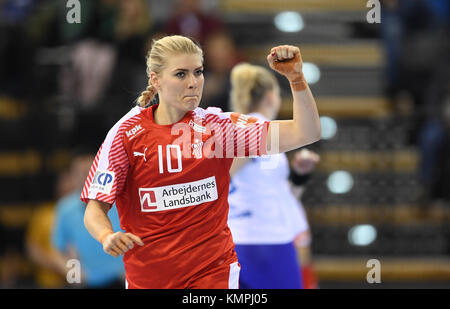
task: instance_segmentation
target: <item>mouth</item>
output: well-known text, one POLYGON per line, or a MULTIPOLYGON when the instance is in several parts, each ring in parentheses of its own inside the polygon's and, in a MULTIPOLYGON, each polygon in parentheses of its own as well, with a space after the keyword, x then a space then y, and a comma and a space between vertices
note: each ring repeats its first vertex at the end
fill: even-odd
POLYGON ((183 97, 185 98, 198 98, 198 95, 187 95, 185 96, 183 97))

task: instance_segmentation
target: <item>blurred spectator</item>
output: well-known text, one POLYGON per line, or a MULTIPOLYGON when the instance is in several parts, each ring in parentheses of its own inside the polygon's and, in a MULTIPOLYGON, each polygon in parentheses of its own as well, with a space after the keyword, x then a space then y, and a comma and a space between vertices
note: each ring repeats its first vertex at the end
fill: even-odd
POLYGON ((432 201, 441 201, 450 202, 450 191, 448 190, 450 183, 448 177, 450 170, 450 93, 449 91, 441 110, 441 117, 433 117, 426 120, 419 136, 419 143, 421 155, 420 160, 420 178, 424 190, 422 198, 424 203, 432 201))
POLYGON ((62 44, 66 44, 87 38, 94 38, 94 39, 106 42, 111 42, 114 40, 115 32, 115 25, 117 17, 117 0, 99 0, 95 1, 87 0, 80 0, 81 18, 81 23, 68 23, 66 18, 67 18, 68 9, 66 6, 66 1, 52 0, 57 7, 58 13, 55 27, 59 30, 60 42, 62 44))
POLYGON ((449 81, 450 64, 449 59, 450 46, 447 39, 449 34, 450 26, 450 3, 446 0, 385 0, 383 4, 382 20, 381 27, 385 45, 387 60, 386 71, 387 83, 386 87, 387 93, 394 101, 396 110, 400 111, 403 98, 410 97, 412 104, 411 127, 409 142, 418 145, 421 152, 420 171, 420 180, 424 188, 423 202, 437 197, 436 187, 439 181, 437 175, 440 169, 439 159, 444 151, 448 129, 443 118, 444 104, 449 81))
MULTIPOLYGON (((51 231, 54 221, 55 204, 43 205, 35 210, 31 218, 27 229, 26 238, 26 243, 27 253, 29 257, 36 265, 34 272, 35 276, 35 281, 39 288, 62 288, 65 284, 65 276, 63 275, 66 270, 64 260, 58 258, 54 249, 51 243, 51 231)), ((59 199, 72 190, 72 186, 71 177, 67 170, 58 177, 56 197, 59 199)))
POLYGON ((35 4, 39 1, 35 0, 2 0, 0 3, 0 13, 1 21, 4 23, 14 24, 18 24, 24 21, 31 13, 35 4))
POLYGON ((149 11, 149 3, 145 0, 118 0, 118 17, 115 29, 115 34, 116 38, 120 41, 130 38, 138 36, 146 35, 150 29, 151 23, 149 11))
MULTIPOLYGON (((124 288, 125 280, 122 258, 115 258, 109 255, 104 252, 101 244, 91 237, 84 225, 84 218, 85 206, 80 200, 81 190, 95 156, 88 152, 80 151, 74 158, 71 168, 71 174, 75 189, 69 194, 58 201, 52 235, 52 243, 58 252, 56 260, 61 259, 65 261, 69 259, 76 258, 80 260, 82 271, 82 286, 88 288, 124 288)), ((115 231, 120 231, 120 226, 117 211, 114 205, 108 215, 115 231)))
POLYGON ((201 0, 177 0, 174 7, 172 15, 165 25, 163 31, 170 35, 174 34, 178 34, 190 37, 198 41, 202 45, 207 37, 216 32, 224 30, 224 24, 218 16, 210 12, 206 12, 203 6, 201 0))
POLYGON ((107 126, 117 121, 132 106, 133 102, 147 85, 148 81, 145 69, 145 57, 147 53, 147 44, 149 39, 152 35, 152 21, 150 17, 150 8, 147 0, 118 0, 118 7, 119 12, 115 32, 115 45, 117 53, 110 84, 105 93, 104 108, 108 109, 110 119, 107 126))
POLYGON ((25 23, 30 16, 36 3, 34 0, 24 0, 18 1, 14 0, 0 1, 0 94, 5 94, 19 98, 24 98, 28 92, 23 90, 30 88, 29 82, 31 79, 31 68, 33 67, 34 47, 27 34, 25 23))
POLYGON ((423 123, 425 117, 438 115, 440 109, 438 105, 442 103, 442 95, 447 87, 448 75, 448 48, 449 14, 448 16, 450 6, 447 0, 413 0, 385 0, 383 4, 382 20, 381 24, 382 34, 385 44, 387 61, 386 70, 387 83, 386 88, 387 94, 395 100, 398 95, 405 91, 411 94, 415 106, 412 143, 417 141, 417 133, 423 123))
POLYGON ((111 77, 113 68, 116 58, 116 51, 112 46, 94 40, 88 39, 75 44, 72 48, 70 59, 70 65, 63 67, 61 82, 62 86, 62 93, 79 102, 81 106, 87 109, 92 109, 100 100, 104 94, 111 77))
POLYGON ((204 44, 205 58, 205 82, 201 107, 206 108, 209 106, 219 107, 225 112, 230 111, 229 103, 230 81, 229 76, 234 65, 244 60, 239 54, 232 37, 227 32, 220 32, 207 37, 204 44))

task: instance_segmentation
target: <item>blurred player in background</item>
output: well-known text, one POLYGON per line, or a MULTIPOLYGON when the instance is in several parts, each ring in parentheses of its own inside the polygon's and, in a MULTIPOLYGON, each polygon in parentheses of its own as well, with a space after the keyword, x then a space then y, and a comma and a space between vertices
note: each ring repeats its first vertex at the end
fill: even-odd
MULTIPOLYGON (((34 278, 38 288, 62 288, 66 284, 65 273, 67 270, 65 260, 59 258, 52 244, 51 239, 52 227, 54 222, 56 202, 42 205, 35 210, 27 227, 25 241, 28 256, 34 265, 34 278)), ((62 198, 73 190, 73 184, 70 171, 66 169, 59 174, 56 182, 55 195, 55 201, 62 198)))
MULTIPOLYGON (((308 251, 310 240, 309 228, 303 207, 291 190, 289 180, 299 194, 301 190, 298 186, 304 185, 319 160, 319 156, 311 151, 304 149, 296 152, 291 163, 292 171, 290 176, 289 162, 285 154, 279 154, 257 158, 236 158, 230 170, 231 178, 229 200, 230 210, 228 223, 232 233, 241 267, 240 288, 301 288, 305 286, 302 282, 300 267, 298 263, 296 248, 301 252, 301 256, 308 262, 308 251)), ((274 75, 264 67, 243 63, 234 67, 231 73, 231 104, 233 111, 255 117, 264 121, 270 121, 277 116, 281 102, 279 85, 274 75)))
MULTIPOLYGON (((51 237, 53 246, 56 250, 53 260, 60 265, 60 271, 65 277, 68 270, 66 264, 69 259, 77 259, 80 261, 82 274, 81 287, 88 288, 124 288, 124 268, 122 259, 116 259, 104 252, 101 245, 90 236, 83 223, 85 210, 84 204, 79 199, 84 181, 94 159, 94 155, 87 150, 80 149, 74 157, 69 171, 74 190, 60 199, 57 204, 51 237)), ((120 230, 119 220, 116 207, 112 207, 111 211, 108 213, 108 217, 115 230, 120 230)))
POLYGON ((103 244, 104 251, 114 256, 124 255, 127 288, 237 288, 240 270, 230 231, 227 224, 228 212, 229 171, 234 157, 284 152, 315 142, 320 138, 320 122, 315 102, 302 73, 302 61, 298 47, 285 45, 272 48, 267 59, 273 69, 289 79, 292 90, 294 109, 294 119, 282 121, 264 121, 236 113, 224 113, 218 108, 199 109, 204 84, 203 71, 203 50, 190 39, 182 36, 168 36, 154 42, 147 58, 148 87, 138 99, 139 105, 133 108, 110 130, 95 159, 81 196, 82 201, 87 203, 85 225, 93 237, 103 244), (107 214, 115 201, 117 205, 121 226, 126 232, 119 232, 112 226, 107 214), (157 93, 158 104, 150 104, 157 93))

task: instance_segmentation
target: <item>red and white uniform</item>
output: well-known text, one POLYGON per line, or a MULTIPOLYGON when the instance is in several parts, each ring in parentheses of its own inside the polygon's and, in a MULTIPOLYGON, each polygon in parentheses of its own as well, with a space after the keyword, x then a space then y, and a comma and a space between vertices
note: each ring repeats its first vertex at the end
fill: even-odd
POLYGON ((172 125, 157 125, 153 116, 157 105, 147 108, 135 107, 128 113, 111 129, 97 154, 82 192, 81 200, 87 203, 91 198, 111 204, 116 203, 122 229, 138 236, 144 241, 144 246, 135 245, 133 249, 126 252, 123 258, 128 288, 238 288, 239 267, 230 231, 227 224, 228 211, 229 171, 234 156, 265 155, 267 133, 269 122, 234 113, 224 113, 218 108, 196 109, 187 113, 180 121, 172 125))

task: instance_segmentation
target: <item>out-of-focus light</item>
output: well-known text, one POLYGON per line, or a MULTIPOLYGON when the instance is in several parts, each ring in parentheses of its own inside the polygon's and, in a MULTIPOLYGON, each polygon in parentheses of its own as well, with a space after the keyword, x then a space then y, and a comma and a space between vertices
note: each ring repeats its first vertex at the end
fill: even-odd
POLYGON ((291 11, 284 11, 286 12, 281 12, 275 16, 274 21, 275 25, 277 29, 283 32, 297 32, 301 31, 304 27, 304 22, 302 17, 299 13, 291 11))
POLYGON ((313 84, 317 83, 320 79, 321 75, 319 67, 313 63, 308 62, 304 62, 303 65, 302 70, 304 74, 306 80, 310 85, 313 84))
POLYGON ((351 228, 348 233, 348 239, 350 244, 356 246, 367 246, 374 242, 375 241, 377 236, 377 232, 374 226, 366 224, 362 225, 357 225, 351 228))
POLYGON ((354 183, 353 178, 350 173, 349 173, 345 171, 336 171, 332 173, 331 173, 329 177, 328 176, 327 184, 328 188, 332 193, 337 194, 343 194, 349 192, 352 188, 354 183))
POLYGON ((334 119, 327 116, 321 116, 320 119, 322 135, 321 138, 324 139, 329 139, 333 138, 336 135, 337 131, 337 125, 335 120, 334 119))

